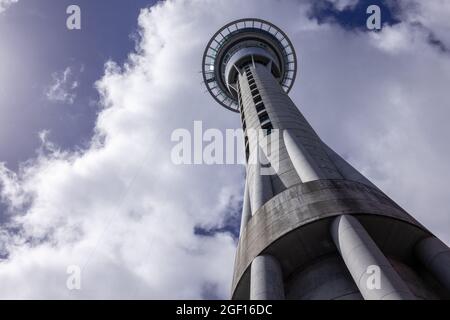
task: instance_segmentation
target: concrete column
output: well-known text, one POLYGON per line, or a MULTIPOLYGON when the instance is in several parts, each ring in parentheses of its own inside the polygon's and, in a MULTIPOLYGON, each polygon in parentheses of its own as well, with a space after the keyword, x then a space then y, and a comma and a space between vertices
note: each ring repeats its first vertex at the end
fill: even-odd
POLYGON ((303 183, 316 180, 323 179, 324 175, 314 159, 311 156, 302 144, 296 142, 295 137, 289 130, 283 130, 283 137, 286 148, 293 165, 298 175, 303 183))
POLYGON ((440 283, 444 288, 450 292, 450 248, 436 237, 432 236, 433 237, 426 238, 422 240, 417 244, 415 248, 415 252, 417 256, 421 262, 434 276, 440 283))
POLYGON ((250 204, 248 183, 246 181, 245 186, 245 188, 243 202, 242 214, 241 218, 240 235, 244 232, 243 231, 252 215, 251 210, 250 204))
POLYGON ((333 222, 331 228, 331 234, 335 244, 364 299, 369 300, 411 300, 416 299, 407 286, 393 268, 392 266, 364 228, 355 217, 347 215, 343 215, 336 218, 333 222))
POLYGON ((276 258, 270 255, 259 255, 252 261, 251 268, 250 293, 250 300, 285 300, 283 279, 281 267, 276 258))
POLYGON ((255 168, 253 175, 253 185, 251 198, 251 211, 253 216, 256 211, 270 199, 273 197, 273 193, 271 180, 270 175, 264 174, 266 172, 261 170, 262 168, 262 163, 268 163, 268 161, 260 147, 258 146, 255 152, 259 152, 259 156, 256 161, 255 168))

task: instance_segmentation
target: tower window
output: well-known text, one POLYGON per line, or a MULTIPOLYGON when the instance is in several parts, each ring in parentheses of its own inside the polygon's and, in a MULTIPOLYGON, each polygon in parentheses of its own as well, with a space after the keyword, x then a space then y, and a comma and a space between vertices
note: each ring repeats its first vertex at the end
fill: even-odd
POLYGON ((262 123, 269 119, 269 117, 267 113, 267 112, 264 111, 263 113, 259 114, 259 116, 258 116, 261 123, 262 123))
POLYGON ((257 104, 256 107, 257 113, 261 112, 261 111, 265 110, 265 107, 263 103, 259 103, 261 104, 257 104))

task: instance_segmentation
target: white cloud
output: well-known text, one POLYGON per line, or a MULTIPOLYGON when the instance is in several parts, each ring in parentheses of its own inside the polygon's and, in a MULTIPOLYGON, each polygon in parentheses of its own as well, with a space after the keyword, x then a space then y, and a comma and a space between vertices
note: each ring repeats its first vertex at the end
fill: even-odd
MULTIPOLYGON (((48 100, 54 102, 60 102, 68 104, 73 104, 76 98, 75 90, 79 87, 79 83, 72 67, 67 67, 62 71, 52 73, 52 83, 46 88, 45 93, 48 100)), ((83 68, 81 68, 79 72, 82 72, 83 68)))
POLYGON ((345 9, 349 9, 354 7, 358 2, 358 0, 329 0, 329 2, 333 3, 336 8, 337 9, 341 11, 345 9))
POLYGON ((381 32, 374 32, 370 34, 373 40, 373 44, 380 49, 393 54, 404 52, 409 50, 409 47, 414 40, 414 36, 417 35, 417 30, 412 29, 404 23, 400 23, 392 26, 384 26, 381 32))
POLYGON ((450 1, 445 0, 421 1, 417 0, 405 0, 400 3, 403 10, 402 20, 408 21, 410 23, 417 24, 421 26, 432 33, 432 37, 436 38, 443 42, 449 50, 450 46, 450 32, 449 34, 450 26, 450 1))
POLYGON ((449 112, 447 107, 450 60, 427 44, 423 38, 401 40, 406 42, 394 55, 380 47, 370 34, 345 31, 337 27, 320 26, 306 18, 306 6, 296 1, 225 1, 200 0, 162 2, 140 14, 139 21, 142 38, 137 49, 124 66, 107 62, 104 76, 97 84, 105 108, 99 113, 91 146, 85 151, 72 152, 60 150, 42 134, 43 147, 37 158, 23 165, 17 174, 1 166, 0 171, 3 198, 14 216, 0 230, 0 255, 9 254, 0 267, 1 298, 200 298, 206 295, 228 298, 235 247, 231 234, 221 232, 211 237, 194 235, 194 226, 213 226, 222 224, 230 205, 235 206, 242 193, 243 169, 236 166, 173 166, 170 161, 170 133, 178 127, 191 128, 194 120, 204 120, 204 127, 233 128, 239 126, 239 117, 221 108, 206 94, 198 72, 204 47, 212 34, 225 23, 244 16, 260 17, 271 21, 286 31, 296 47, 300 62, 300 74, 291 96, 322 137, 429 228, 448 241, 449 234, 447 182, 450 178, 450 158, 446 138, 450 133, 446 122, 449 112), (82 291, 66 290, 66 266, 74 264, 82 266, 82 291))
POLYGON ((18 2, 18 0, 0 0, 0 14, 10 7, 13 4, 18 2))

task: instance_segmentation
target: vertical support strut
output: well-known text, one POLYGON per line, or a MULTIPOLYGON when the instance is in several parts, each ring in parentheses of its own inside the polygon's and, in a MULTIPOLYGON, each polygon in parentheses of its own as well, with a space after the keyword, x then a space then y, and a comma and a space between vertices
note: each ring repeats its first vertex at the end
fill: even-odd
POLYGON ((244 229, 252 215, 250 204, 249 193, 248 183, 246 181, 245 186, 245 188, 243 202, 242 214, 241 219, 240 234, 242 234, 244 229))
POLYGON ((363 297, 367 300, 414 300, 415 297, 404 282, 400 277, 364 228, 355 217, 348 215, 343 215, 336 218, 333 222, 331 228, 331 234, 335 244, 363 297), (370 282, 378 277, 379 281, 379 285, 374 285, 370 282))
POLYGON ((450 293, 450 248, 437 238, 433 236, 422 240, 416 245, 415 250, 416 255, 424 266, 429 270, 443 287, 450 293))
POLYGON ((250 296, 250 300, 281 300, 285 299, 283 277, 281 267, 277 259, 270 255, 260 255, 253 260, 251 265, 250 296))
POLYGON ((255 149, 254 159, 256 159, 255 169, 253 173, 253 185, 251 198, 251 205, 252 215, 254 215, 256 211, 270 199, 273 197, 273 192, 270 175, 264 174, 262 163, 269 163, 265 156, 264 152, 258 144, 255 149))
POLYGON ((295 138, 289 130, 284 130, 283 135, 284 142, 288 153, 294 167, 298 175, 303 183, 310 181, 318 180, 324 178, 324 176, 321 170, 305 148, 301 144, 296 142, 295 138))

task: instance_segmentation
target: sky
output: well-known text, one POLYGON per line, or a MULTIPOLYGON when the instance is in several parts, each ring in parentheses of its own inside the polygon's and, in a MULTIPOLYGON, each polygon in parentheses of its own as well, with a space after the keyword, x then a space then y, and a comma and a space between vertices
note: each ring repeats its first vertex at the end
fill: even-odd
MULTIPOLYGON (((0 90, 0 106, 3 120, 0 124, 0 150, 1 160, 7 163, 10 168, 18 169, 18 163, 34 156, 40 142, 38 133, 44 130, 50 130, 49 137, 60 146, 69 149, 88 144, 92 136, 98 109, 95 105, 99 95, 92 84, 104 74, 104 63, 110 59, 122 64, 135 45, 134 38, 137 34, 137 19, 140 9, 153 3, 153 1, 135 0, 131 1, 109 0, 81 1, 83 30, 79 31, 71 31, 66 28, 66 8, 74 1, 66 0, 47 0, 33 1, 27 0, 14 3, 2 14, 0 19, 1 59, 0 65, 2 86, 0 90), (54 90, 51 102, 45 93, 63 77, 65 70, 67 76, 61 90, 54 90), (71 90, 70 86, 77 81, 77 90, 71 90), (62 96, 63 90, 67 90, 67 97, 62 96), (16 143, 7 143, 13 139, 16 143)), ((0 0, 0 3, 7 3, 11 1, 0 0)))
POLYGON ((224 24, 243 17, 263 18, 282 28, 294 43, 299 61, 299 72, 290 96, 322 138, 326 142, 430 230, 450 244, 450 199, 447 186, 450 175, 448 84, 450 80, 450 2, 443 0, 424 1, 290 0, 175 0, 162 2, 113 0, 17 0, 0 0, 0 264, 1 298, 94 298, 186 298, 229 298, 245 171, 241 165, 176 165, 171 162, 171 133, 177 128, 192 130, 194 121, 203 120, 203 127, 222 130, 239 127, 239 116, 218 106, 206 92, 200 75, 202 53, 211 35, 224 24), (375 32, 365 29, 366 9, 369 4, 379 4, 382 10, 383 29, 375 32), (65 23, 68 4, 77 4, 81 7, 82 30, 67 30, 65 23), (67 267, 72 265, 81 267, 81 290, 67 290, 67 267))

